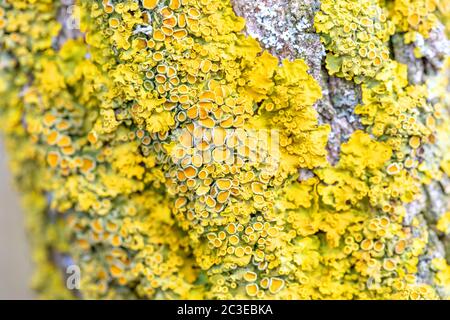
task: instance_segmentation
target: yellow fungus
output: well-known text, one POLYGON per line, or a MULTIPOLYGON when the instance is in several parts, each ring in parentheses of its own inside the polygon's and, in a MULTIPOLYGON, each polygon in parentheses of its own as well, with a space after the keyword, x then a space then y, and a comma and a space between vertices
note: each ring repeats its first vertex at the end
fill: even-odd
POLYGON ((412 25, 414 27, 415 27, 419 24, 420 18, 418 14, 412 13, 414 14, 409 15, 408 18, 408 23, 412 25))
POLYGON ((393 271, 395 269, 396 265, 395 261, 392 259, 385 259, 383 263, 383 268, 388 271, 393 271))
POLYGON ((218 179, 216 182, 217 187, 221 190, 227 190, 231 187, 231 183, 232 184, 230 179, 218 179))
POLYGON ((234 234, 236 231, 236 227, 234 223, 231 223, 227 225, 226 230, 229 234, 234 234))
POLYGON ((47 143, 50 145, 55 145, 58 141, 60 137, 59 133, 56 131, 52 131, 48 134, 47 139, 47 143))
POLYGON ((209 196, 208 197, 207 195, 206 200, 205 202, 207 206, 211 208, 216 206, 216 204, 217 204, 215 199, 213 197, 209 196))
POLYGON ((110 268, 110 272, 113 277, 118 277, 122 275, 123 270, 116 265, 112 265, 110 268))
POLYGON ((49 152, 47 156, 47 161, 50 166, 54 168, 55 167, 58 165, 61 159, 60 155, 56 152, 49 152))
POLYGON ((84 173, 86 173, 92 171, 95 167, 96 164, 94 160, 90 158, 83 158, 80 170, 84 173))
POLYGON ((419 137, 415 136, 411 137, 409 141, 409 145, 414 149, 417 149, 420 145, 421 141, 419 137))
POLYGON ((169 8, 173 9, 171 10, 176 10, 180 8, 181 6, 181 0, 170 0, 169 4, 169 8))
POLYGON ((394 163, 390 164, 387 168, 387 173, 391 175, 395 175, 399 173, 400 171, 400 167, 398 163, 394 163))
POLYGON ((235 253, 234 254, 238 257, 243 257, 245 254, 245 249, 242 247, 240 246, 235 249, 235 253))
POLYGON ((406 244, 405 240, 399 240, 395 246, 395 253, 398 254, 402 254, 406 248, 406 244))
POLYGON ((192 7, 188 9, 188 15, 192 18, 198 18, 200 15, 200 13, 198 9, 192 7))
POLYGON ((43 124, 49 127, 56 123, 57 118, 56 116, 50 113, 46 113, 43 119, 43 124))
POLYGON ((178 16, 178 25, 180 28, 184 28, 186 25, 186 14, 184 13, 180 13, 178 16))
POLYGON ((196 168, 192 166, 187 167, 184 171, 184 174, 187 176, 185 177, 192 178, 196 177, 198 172, 196 168))
POLYGON ((114 10, 114 6, 110 5, 106 5, 105 7, 104 5, 104 9, 105 13, 111 14, 114 10))
POLYGON ((258 288, 257 284, 249 284, 247 285, 246 286, 246 292, 249 296, 253 297, 254 296, 258 293, 258 288))
POLYGON ((158 5, 159 1, 160 0, 142 0, 142 4, 145 9, 153 9, 158 5))
POLYGON ((378 241, 376 242, 375 242, 373 247, 375 251, 378 251, 379 252, 383 250, 385 246, 382 242, 378 241))
POLYGON ((275 294, 281 290, 282 290, 285 284, 285 282, 283 279, 277 278, 271 278, 270 280, 269 289, 270 293, 275 294))
POLYGON ((253 272, 249 271, 247 271, 244 275, 244 277, 245 281, 249 282, 253 282, 257 280, 257 274, 253 272))
POLYGON ((372 244, 373 246, 372 240, 368 239, 364 239, 361 243, 360 245, 362 250, 368 251, 372 249, 372 244))
POLYGON ((270 227, 267 231, 270 236, 272 237, 276 237, 278 234, 278 229, 274 227, 270 227))

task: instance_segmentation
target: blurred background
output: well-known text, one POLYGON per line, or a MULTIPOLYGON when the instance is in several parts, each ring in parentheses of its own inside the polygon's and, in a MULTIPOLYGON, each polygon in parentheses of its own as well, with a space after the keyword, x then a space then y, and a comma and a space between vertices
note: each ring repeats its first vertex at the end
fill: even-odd
POLYGON ((8 170, 7 159, 3 143, 0 137, 0 299, 33 299, 33 294, 29 287, 32 271, 32 267, 24 224, 24 218, 22 214, 19 202, 19 198, 12 185, 12 178, 8 170))

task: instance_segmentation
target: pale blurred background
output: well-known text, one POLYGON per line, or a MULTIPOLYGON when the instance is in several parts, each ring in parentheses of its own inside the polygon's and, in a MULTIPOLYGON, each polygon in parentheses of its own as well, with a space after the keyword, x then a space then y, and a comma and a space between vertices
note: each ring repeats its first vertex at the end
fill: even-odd
POLYGON ((7 160, 3 143, 0 138, 0 299, 33 299, 33 294, 29 287, 30 279, 32 271, 32 265, 30 259, 30 255, 24 227, 24 220, 19 203, 19 199, 17 194, 12 186, 12 178, 8 169, 7 160))

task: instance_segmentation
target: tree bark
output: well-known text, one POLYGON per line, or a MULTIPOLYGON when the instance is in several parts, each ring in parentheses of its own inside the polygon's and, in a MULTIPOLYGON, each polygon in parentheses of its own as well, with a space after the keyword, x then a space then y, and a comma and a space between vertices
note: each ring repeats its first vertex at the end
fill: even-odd
MULTIPOLYGON (((355 131, 365 128, 355 110, 357 106, 363 103, 362 98, 363 89, 360 84, 330 75, 325 65, 326 51, 321 39, 314 26, 314 18, 321 6, 320 0, 262 0, 258 1, 240 0, 231 0, 235 13, 246 20, 246 34, 257 39, 262 47, 280 60, 303 59, 309 67, 309 73, 321 87, 322 98, 314 104, 319 124, 328 124, 331 130, 327 140, 328 162, 333 166, 339 163, 342 144, 346 143, 355 131)), ((436 258, 445 258, 450 264, 450 237, 437 228, 438 220, 450 209, 450 178, 444 175, 440 180, 433 180, 428 184, 423 184, 419 198, 406 205, 406 215, 403 222, 404 227, 413 229, 414 220, 426 229, 429 235, 424 254, 419 256, 418 271, 418 282, 431 285, 436 289, 441 297, 449 296, 448 292, 436 285, 431 261, 436 258)), ((406 65, 408 69, 408 80, 410 84, 419 85, 425 84, 440 72, 446 58, 450 53, 450 45, 446 37, 444 25, 438 23, 427 38, 418 36, 414 43, 407 44, 403 33, 397 33, 390 38, 391 58, 406 65), (419 59, 415 52, 418 47, 423 54, 419 59)), ((81 33, 69 26, 68 20, 72 19, 69 8, 74 4, 74 0, 61 0, 61 6, 58 12, 58 20, 62 27, 58 35, 53 39, 52 46, 55 51, 59 50, 66 41, 80 37, 81 33)), ((51 247, 48 255, 65 276, 67 267, 74 262, 70 256, 51 247)), ((45 213, 48 224, 55 224, 60 217, 64 218, 64 214, 48 208, 45 213)), ((299 181, 306 180, 314 175, 313 170, 300 169, 299 181)), ((434 157, 432 149, 422 149, 421 158, 434 157)), ((81 292, 75 291, 74 296, 79 298, 83 297, 81 292)), ((49 204, 53 195, 49 193, 48 198, 49 204)), ((429 97, 430 103, 434 103, 433 97, 429 97)), ((131 292, 136 288, 126 288, 131 292)), ((30 85, 33 80, 30 75, 30 85)))
MULTIPOLYGON (((325 65, 325 49, 314 27, 314 16, 320 8, 320 0, 264 0, 258 1, 232 0, 235 12, 246 19, 246 33, 257 39, 266 50, 281 59, 304 59, 310 68, 309 72, 321 85, 323 98, 315 104, 320 123, 327 123, 332 127, 327 148, 329 152, 329 161, 333 164, 338 163, 341 144, 345 142, 355 130, 363 128, 359 120, 359 116, 354 113, 354 107, 361 103, 361 86, 341 78, 328 75, 325 65)), ((450 179, 446 175, 441 180, 432 182, 428 185, 423 185, 421 198, 407 205, 408 217, 403 224, 409 225, 414 217, 418 217, 422 223, 426 225, 431 237, 425 254, 420 256, 419 269, 420 281, 433 285, 432 272, 429 264, 433 258, 445 257, 450 264, 450 237, 437 230, 436 223, 448 210, 450 203, 450 179)), ((446 36, 444 26, 439 22, 428 38, 418 35, 415 43, 405 44, 404 34, 395 34, 390 41, 393 59, 408 66, 408 80, 410 84, 423 84, 429 79, 437 74, 442 67, 446 56, 450 55, 450 43, 446 36), (414 48, 420 48, 423 55, 420 59, 414 55, 414 48)), ((441 291, 441 297, 446 295, 441 291)))

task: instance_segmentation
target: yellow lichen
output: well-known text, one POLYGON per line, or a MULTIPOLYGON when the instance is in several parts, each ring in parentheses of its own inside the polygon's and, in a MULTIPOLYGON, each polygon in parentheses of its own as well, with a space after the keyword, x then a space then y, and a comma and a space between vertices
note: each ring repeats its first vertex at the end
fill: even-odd
POLYGON ((435 26, 438 21, 436 14, 437 7, 441 1, 437 0, 426 1, 422 0, 395 0, 390 4, 390 12, 392 21, 395 25, 398 32, 406 32, 405 37, 407 43, 415 40, 416 31, 428 39, 429 33, 435 26))
POLYGON ((388 44, 389 37, 394 33, 394 24, 386 18, 388 14, 384 8, 380 6, 378 0, 369 1, 351 0, 353 1, 331 0, 321 1, 321 10, 315 15, 315 27, 328 51, 326 59, 327 70, 331 74, 361 83, 364 79, 374 77, 390 59, 388 44))
MULTIPOLYGON (((387 7, 377 1, 323 1, 314 22, 327 50, 328 73, 362 84, 363 102, 354 109, 364 128, 353 132, 342 146, 338 163, 332 166, 327 160, 327 145, 331 127, 318 122, 315 104, 323 97, 304 60, 280 60, 263 50, 256 40, 243 34, 245 22, 235 15, 228 0, 78 1, 83 35, 64 42, 59 49, 52 42, 60 30, 57 1, 46 0, 38 4, 31 0, 1 3, 0 40, 2 63, 0 67, 1 118, 12 159, 12 168, 27 207, 39 270, 35 286, 46 294, 67 296, 48 252, 54 251, 69 257, 83 272, 80 294, 85 298, 344 299, 436 299, 436 288, 417 281, 418 261, 429 243, 428 230, 418 217, 406 223, 406 205, 419 198, 421 185, 449 172, 446 123, 443 114, 445 80, 440 79, 435 99, 429 102, 427 85, 408 85, 406 67, 391 59, 387 42, 398 22, 390 20, 387 7), (442 149, 436 159, 423 159, 423 147, 442 149), (56 280, 45 283, 48 274, 56 280)), ((448 287, 448 268, 441 262, 435 265, 437 286, 448 287)), ((420 29, 420 19, 412 15, 408 23, 420 29)), ((444 215, 436 227, 446 233, 444 215)))

